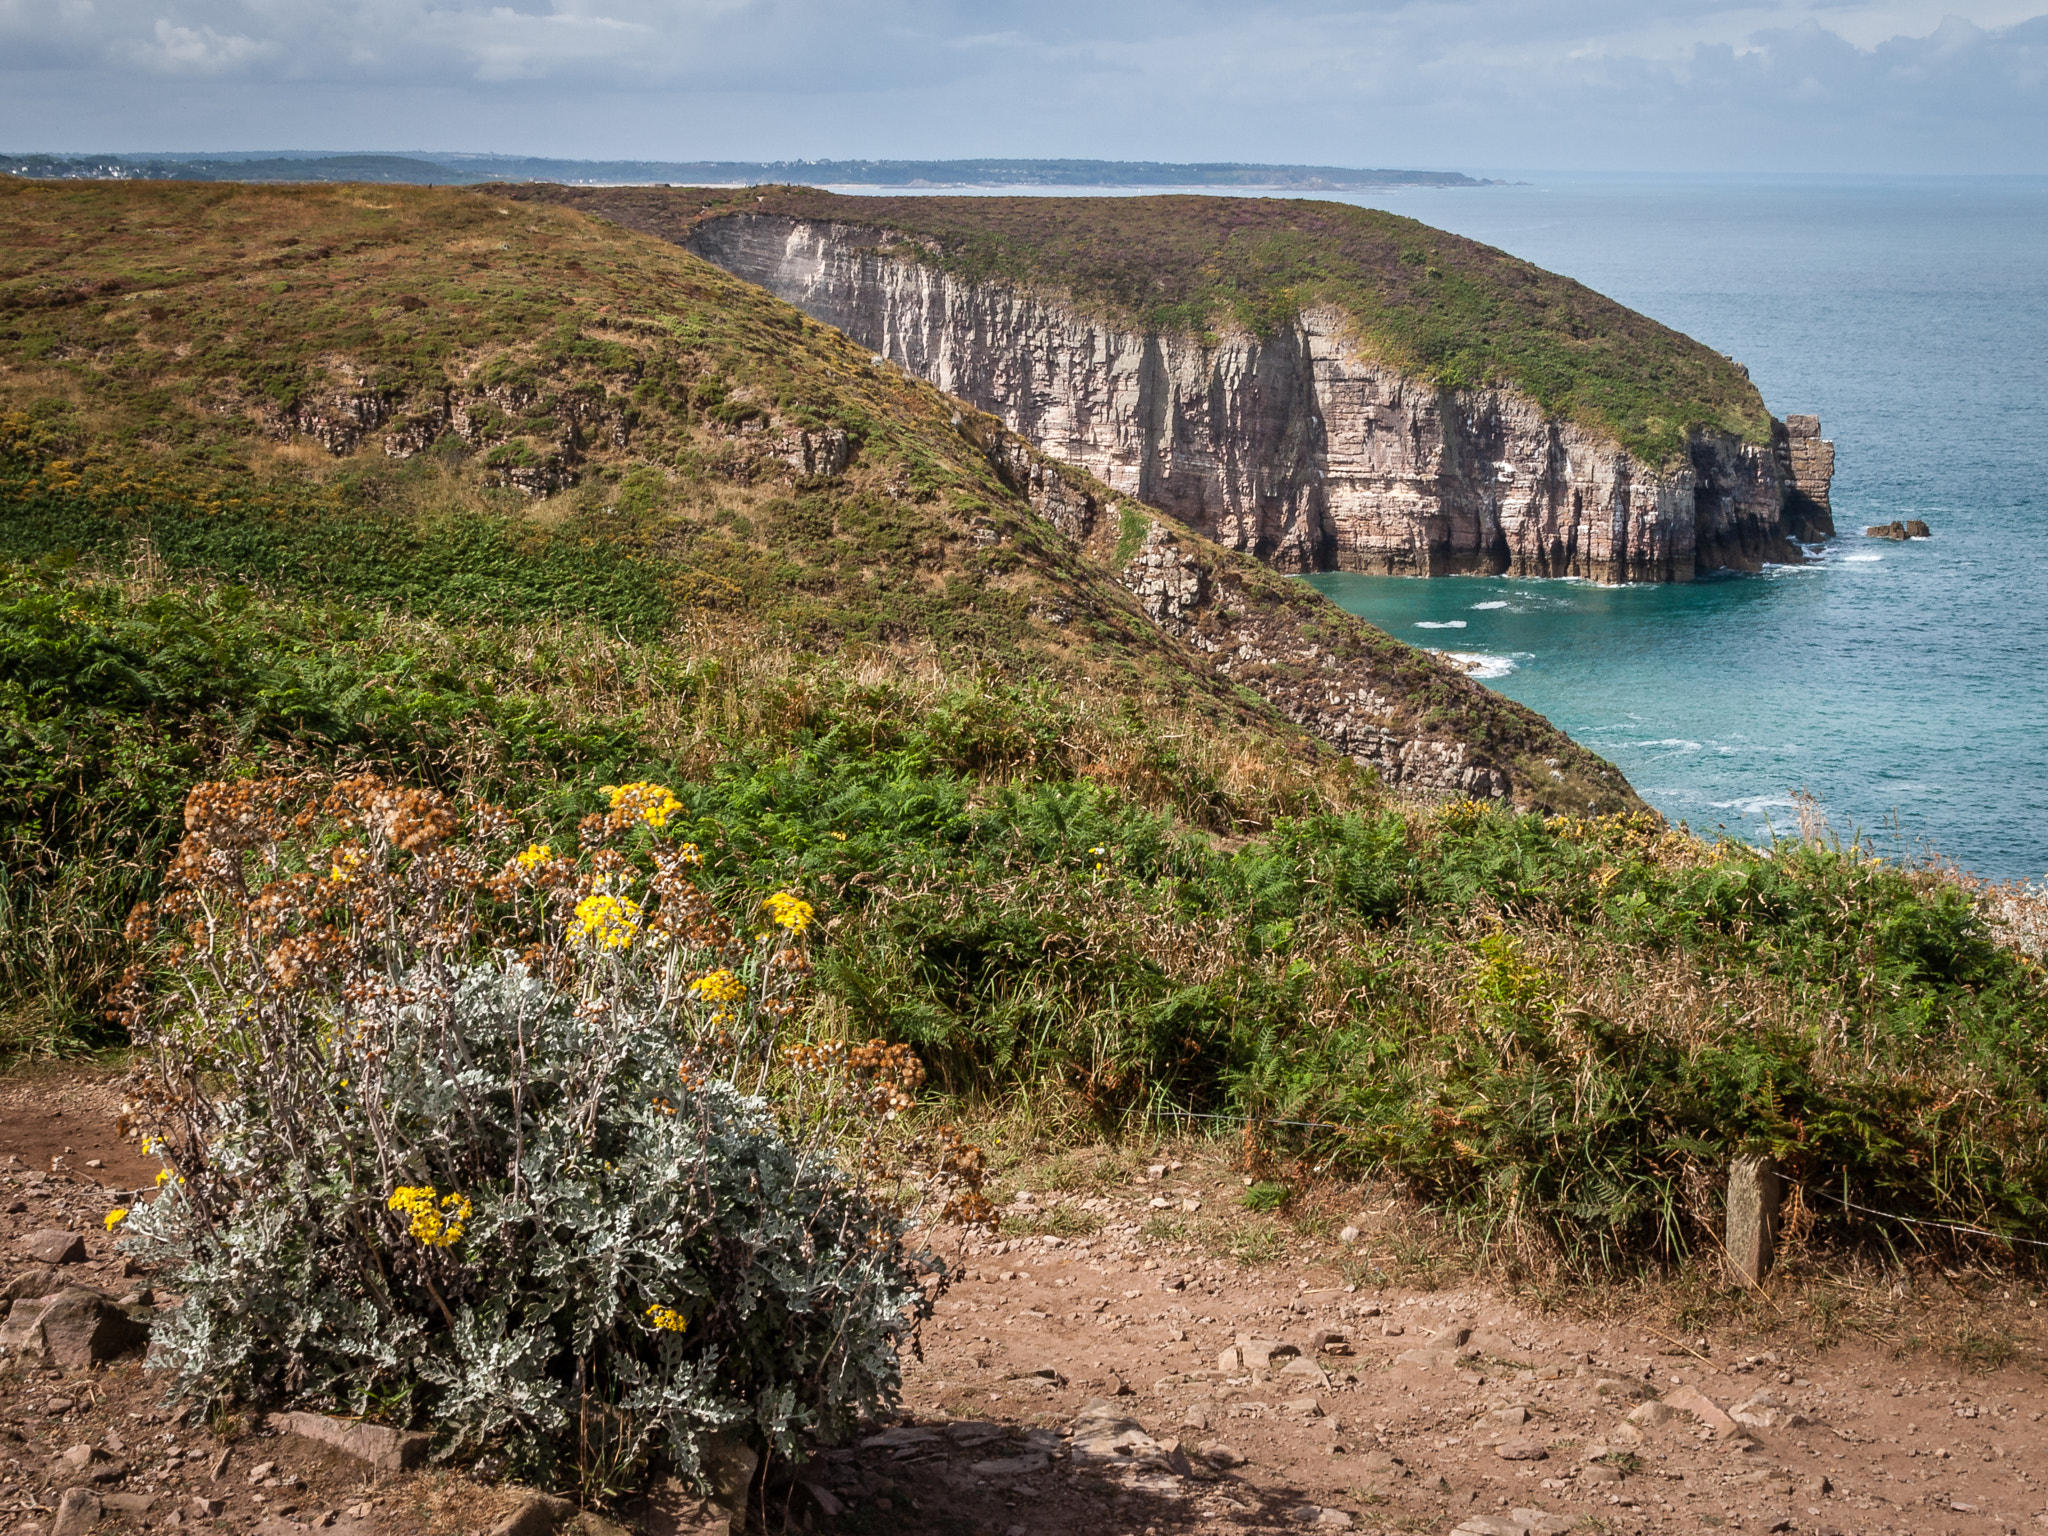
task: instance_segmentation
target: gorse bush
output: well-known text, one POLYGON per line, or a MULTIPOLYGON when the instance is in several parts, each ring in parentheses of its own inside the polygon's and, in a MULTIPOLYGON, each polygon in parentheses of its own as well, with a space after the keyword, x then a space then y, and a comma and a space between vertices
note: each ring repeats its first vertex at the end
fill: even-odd
POLYGON ((946 1130, 897 1133, 922 1073, 907 1051, 794 1040, 789 1027, 807 983, 811 904, 778 890, 729 921, 696 884, 697 847, 668 835, 678 802, 653 783, 613 786, 608 811, 583 820, 574 853, 524 838, 504 813, 362 776, 335 784, 256 779, 196 788, 164 899, 129 925, 144 953, 122 986, 130 1031, 146 1051, 133 1092, 166 1170, 163 1192, 127 1214, 128 1247, 171 1265, 186 1301, 157 1328, 157 1361, 188 1399, 295 1401, 435 1428, 442 1456, 484 1461, 602 1498, 660 1461, 691 1477, 714 1435, 787 1455, 804 1432, 838 1433, 894 1400, 899 1348, 931 1308, 939 1262, 912 1247, 920 1218, 985 1222, 980 1154, 946 1130))

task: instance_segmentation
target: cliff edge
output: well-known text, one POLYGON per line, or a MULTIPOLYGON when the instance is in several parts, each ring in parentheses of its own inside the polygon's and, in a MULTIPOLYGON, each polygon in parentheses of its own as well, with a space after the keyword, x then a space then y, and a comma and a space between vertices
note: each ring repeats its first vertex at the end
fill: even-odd
POLYGON ((994 415, 1052 455, 1175 517, 1205 537, 1286 571, 1579 576, 1601 581, 1670 581, 1803 559, 1798 544, 1833 534, 1827 494, 1833 454, 1812 417, 1772 418, 1740 365, 1575 283, 1489 248, 1393 215, 1336 204, 1234 198, 851 198, 803 189, 548 189, 539 193, 677 243, 842 330, 890 361, 994 415))

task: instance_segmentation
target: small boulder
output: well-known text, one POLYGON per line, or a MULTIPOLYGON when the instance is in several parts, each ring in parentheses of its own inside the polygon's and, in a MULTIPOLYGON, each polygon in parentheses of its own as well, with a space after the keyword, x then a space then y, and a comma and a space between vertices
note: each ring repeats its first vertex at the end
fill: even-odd
POLYGON ((1718 1433, 1725 1434, 1736 1427, 1732 1419, 1695 1388, 1683 1386, 1666 1393, 1663 1401, 1674 1409, 1691 1415, 1718 1433))
POLYGON ((51 1536, 86 1536, 102 1515, 102 1504, 98 1495, 87 1488, 71 1488, 63 1494, 58 1504, 55 1519, 51 1527, 51 1536))
POLYGON ((148 1341, 148 1327, 102 1293, 73 1285, 50 1297, 15 1305, 0 1331, 0 1348, 19 1355, 40 1356, 61 1367, 82 1368, 110 1360, 148 1341))
POLYGON ((570 1501, 537 1493, 528 1496, 514 1512, 492 1529, 490 1536, 551 1536, 575 1517, 578 1509, 570 1501))
POLYGON ((1510 1439, 1499 1442, 1494 1448, 1495 1454, 1503 1460, 1514 1461, 1538 1461, 1547 1459, 1548 1453, 1547 1447, 1539 1442, 1527 1439, 1510 1439))
POLYGON ((1350 1513, 1332 1508, 1313 1505, 1302 1505, 1290 1509, 1287 1513, 1290 1520, 1298 1524, 1330 1529, 1351 1529, 1355 1519, 1350 1513))
POLYGON ((54 1266, 44 1265, 22 1271, 12 1278, 4 1288, 0 1288, 0 1301, 10 1302, 41 1298, 54 1295, 69 1283, 54 1266))
POLYGON ((1649 1401, 1637 1405, 1627 1416, 1627 1421, 1641 1428, 1659 1427, 1679 1417, 1679 1411, 1668 1403, 1657 1401, 1649 1401))
POLYGON ((329 1446, 369 1465, 377 1471, 409 1471, 425 1459, 432 1437, 422 1432, 403 1432, 383 1426, 355 1422, 308 1412, 271 1414, 266 1422, 273 1431, 293 1435, 329 1446))
POLYGON ((1520 1522, 1503 1516, 1484 1514, 1466 1516, 1453 1530, 1452 1536, 1526 1536, 1526 1527, 1520 1522))
POLYGON ((58 1475, 75 1477, 82 1474, 93 1462, 98 1454, 92 1445, 82 1443, 70 1447, 55 1458, 54 1467, 58 1475))
POLYGON ((1907 538, 1931 538, 1931 530, 1925 521, 1917 519, 1905 520, 1904 527, 1907 538))
POLYGON ((87 1256, 83 1237, 77 1233, 59 1229, 32 1232, 20 1240, 20 1246, 29 1257, 41 1263, 51 1265, 83 1263, 87 1256))
POLYGON ((738 1533, 746 1529, 753 1482, 759 1465, 759 1455, 755 1448, 730 1431, 717 1431, 707 1438, 700 1448, 701 1466, 710 1485, 713 1501, 727 1514, 730 1529, 738 1533))

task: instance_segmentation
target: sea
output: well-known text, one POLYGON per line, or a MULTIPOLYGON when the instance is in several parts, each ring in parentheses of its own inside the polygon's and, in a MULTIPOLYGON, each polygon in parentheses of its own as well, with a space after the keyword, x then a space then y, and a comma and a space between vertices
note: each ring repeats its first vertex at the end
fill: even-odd
POLYGON ((1484 684, 1527 705, 1618 765, 1648 802, 1697 831, 1762 840, 1797 833, 1803 797, 1843 842, 1858 838, 1889 858, 1948 860, 1988 879, 2040 881, 2048 867, 2048 178, 1596 177, 1496 171, 1509 185, 1336 195, 1472 237, 1572 277, 1745 363, 1773 414, 1815 413, 1838 450, 1832 500, 1838 533, 1804 563, 1668 586, 1468 577, 1427 580, 1331 574, 1306 578, 1346 609, 1412 643, 1461 655, 1484 684), (1924 519, 1934 536, 1901 544, 1864 537, 1865 525, 1924 519))

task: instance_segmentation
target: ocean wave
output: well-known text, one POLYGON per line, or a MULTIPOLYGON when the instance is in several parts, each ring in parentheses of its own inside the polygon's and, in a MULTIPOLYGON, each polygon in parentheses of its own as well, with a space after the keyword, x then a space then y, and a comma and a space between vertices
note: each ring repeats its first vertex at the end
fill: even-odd
POLYGON ((1510 605, 1507 600, 1494 600, 1472 604, 1471 608, 1475 611, 1484 611, 1504 609, 1510 605))
POLYGON ((1433 653, 1476 680, 1491 680, 1507 676, 1516 670, 1516 663, 1508 657, 1478 653, 1439 651, 1433 653))
POLYGON ((1781 795, 1765 795, 1711 803, 1713 808, 1721 810, 1735 810, 1745 816, 1758 816, 1772 809, 1797 809, 1797 801, 1781 795))
POLYGON ((1687 751, 1697 751, 1701 749, 1701 742, 1679 738, 1666 738, 1662 739, 1640 741, 1635 744, 1639 747, 1661 747, 1681 749, 1687 751))
POLYGON ((1450 621, 1417 621, 1413 627, 1428 629, 1455 629, 1467 627, 1467 621, 1459 620, 1450 621))
POLYGON ((1880 563, 1884 558, 1883 554, 1871 553, 1849 554, 1840 557, 1840 563, 1880 563))

